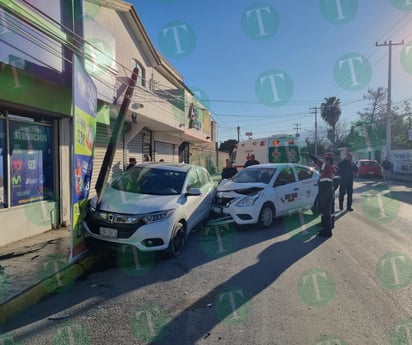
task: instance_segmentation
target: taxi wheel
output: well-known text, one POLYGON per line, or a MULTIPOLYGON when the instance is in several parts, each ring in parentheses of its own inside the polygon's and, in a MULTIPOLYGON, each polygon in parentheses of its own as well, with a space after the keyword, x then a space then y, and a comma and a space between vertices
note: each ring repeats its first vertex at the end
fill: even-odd
POLYGON ((185 230, 184 225, 180 222, 174 226, 174 227, 167 251, 168 255, 171 257, 176 257, 180 255, 184 246, 185 242, 185 230))
POLYGON ((270 203, 265 203, 262 208, 259 215, 259 219, 258 224, 263 227, 266 228, 270 227, 273 223, 275 216, 275 210, 274 206, 270 203))

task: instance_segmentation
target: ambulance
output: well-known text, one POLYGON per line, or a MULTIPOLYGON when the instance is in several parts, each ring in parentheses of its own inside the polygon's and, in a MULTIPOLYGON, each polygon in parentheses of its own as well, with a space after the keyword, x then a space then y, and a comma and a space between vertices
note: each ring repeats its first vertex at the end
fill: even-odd
POLYGON ((243 168, 246 161, 250 159, 252 154, 255 154, 255 159, 261 163, 301 163, 302 161, 300 144, 298 139, 296 136, 288 135, 275 135, 273 136, 256 139, 251 139, 237 143, 232 153, 231 158, 234 166, 238 169, 243 168))

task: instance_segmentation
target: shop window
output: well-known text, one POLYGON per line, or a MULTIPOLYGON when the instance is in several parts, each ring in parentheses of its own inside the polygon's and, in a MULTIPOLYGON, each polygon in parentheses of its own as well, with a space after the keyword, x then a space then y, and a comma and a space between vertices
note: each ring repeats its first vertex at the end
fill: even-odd
POLYGON ((9 121, 10 160, 10 196, 11 206, 21 205, 44 200, 52 200, 54 188, 53 177, 53 144, 52 127, 33 122, 29 122, 9 121))

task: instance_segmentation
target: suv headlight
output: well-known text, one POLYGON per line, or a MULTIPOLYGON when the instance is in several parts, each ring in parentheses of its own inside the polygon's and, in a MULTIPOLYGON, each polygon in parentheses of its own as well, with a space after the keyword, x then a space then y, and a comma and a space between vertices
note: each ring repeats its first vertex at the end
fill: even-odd
POLYGON ((166 219, 172 215, 174 211, 172 208, 171 210, 167 210, 158 212, 150 213, 143 216, 142 219, 147 223, 152 223, 165 220, 166 219))
POLYGON ((96 197, 92 198, 89 202, 89 206, 88 207, 91 212, 97 211, 96 210, 96 197))
POLYGON ((255 203, 263 194, 259 192, 259 193, 249 195, 235 203, 235 206, 240 207, 249 207, 254 205, 255 203))

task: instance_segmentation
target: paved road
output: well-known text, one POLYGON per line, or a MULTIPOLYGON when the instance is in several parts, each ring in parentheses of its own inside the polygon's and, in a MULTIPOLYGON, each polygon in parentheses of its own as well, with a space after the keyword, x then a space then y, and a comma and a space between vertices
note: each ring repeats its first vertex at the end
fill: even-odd
POLYGON ((4 328, 2 332, 19 344, 245 344, 294 344, 372 344, 411 344, 412 324, 412 250, 411 245, 412 189, 401 185, 392 186, 390 190, 380 182, 361 181, 355 183, 354 212, 340 213, 332 239, 325 240, 314 235, 319 229, 319 218, 314 218, 310 212, 285 218, 276 222, 271 229, 229 227, 216 233, 217 229, 201 230, 191 236, 184 252, 178 259, 170 259, 136 256, 130 251, 120 253, 100 269, 25 312, 4 328))

